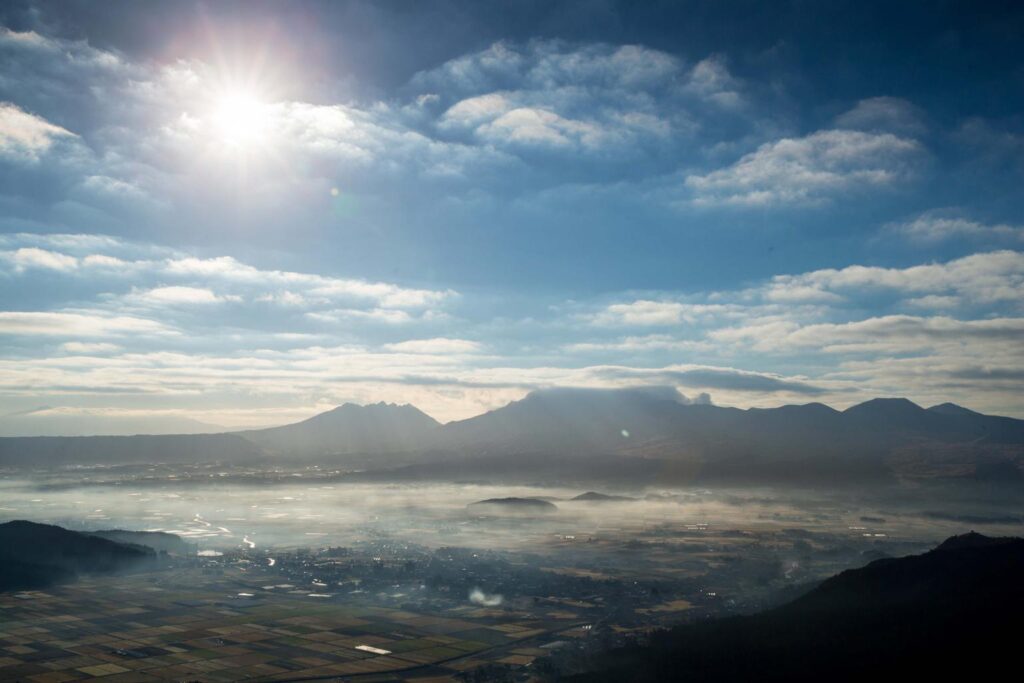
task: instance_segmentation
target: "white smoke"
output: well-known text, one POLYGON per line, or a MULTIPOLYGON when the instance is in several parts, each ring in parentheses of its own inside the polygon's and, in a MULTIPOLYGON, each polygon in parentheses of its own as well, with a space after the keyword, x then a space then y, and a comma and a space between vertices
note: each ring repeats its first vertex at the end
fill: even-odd
POLYGON ((472 603, 483 606, 492 607, 500 606, 503 602, 503 596, 499 594, 490 594, 484 593, 480 588, 475 588, 470 592, 469 599, 472 603))

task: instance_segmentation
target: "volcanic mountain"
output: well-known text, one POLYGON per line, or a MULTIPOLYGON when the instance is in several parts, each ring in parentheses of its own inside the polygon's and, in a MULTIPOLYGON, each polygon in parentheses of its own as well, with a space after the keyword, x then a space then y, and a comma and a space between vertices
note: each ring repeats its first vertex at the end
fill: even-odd
POLYGON ((388 404, 384 402, 365 406, 348 403, 300 422, 279 427, 236 433, 269 453, 308 456, 404 453, 417 451, 435 442, 441 425, 436 421, 412 405, 388 404))
POLYGON ((523 399, 475 417, 442 425, 411 405, 379 404, 364 406, 347 404, 297 423, 272 428, 223 434, 114 437, 45 437, 0 439, 0 465, 19 466, 107 463, 193 462, 286 463, 312 461, 363 472, 355 476, 370 479, 547 482, 641 485, 652 483, 850 484, 898 480, 973 479, 998 483, 1024 482, 1024 420, 985 415, 948 403, 925 409, 905 399, 876 399, 839 411, 819 403, 747 410, 690 402, 671 386, 608 390, 586 389, 551 389, 532 392, 523 399))

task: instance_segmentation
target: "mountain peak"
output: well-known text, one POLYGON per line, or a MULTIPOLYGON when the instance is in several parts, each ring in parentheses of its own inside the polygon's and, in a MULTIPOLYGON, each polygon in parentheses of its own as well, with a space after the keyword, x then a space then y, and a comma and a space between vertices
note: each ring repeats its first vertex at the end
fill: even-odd
POLYGON ((862 413, 878 414, 883 412, 888 413, 907 413, 911 412, 916 413, 924 410, 920 406, 906 398, 900 397, 893 397, 889 398, 874 398, 848 408, 842 412, 853 414, 862 413))
POLYGON ((308 418, 307 422, 340 417, 377 415, 404 416, 412 417, 416 419, 424 419, 436 422, 432 418, 412 404, 400 404, 381 401, 373 404, 359 404, 351 402, 344 403, 331 409, 308 418))
POLYGON ((356 411, 374 409, 399 408, 413 407, 409 404, 404 404, 390 403, 383 401, 377 401, 379 402, 362 404, 353 402, 346 402, 320 414, 327 414, 342 411, 356 411))
POLYGON ((772 408, 750 408, 747 412, 758 412, 773 411, 777 413, 802 413, 812 415, 834 415, 839 414, 839 411, 821 402, 811 402, 804 404, 788 404, 772 408))
POLYGON ((930 412, 945 415, 981 415, 975 411, 971 410, 950 402, 946 402, 932 406, 927 409, 930 412))
POLYGON ((356 453, 383 453, 406 452, 430 443, 430 439, 441 424, 411 404, 394 404, 381 402, 368 405, 346 403, 297 423, 267 429, 244 432, 246 438, 273 452, 299 452, 325 454, 356 453))

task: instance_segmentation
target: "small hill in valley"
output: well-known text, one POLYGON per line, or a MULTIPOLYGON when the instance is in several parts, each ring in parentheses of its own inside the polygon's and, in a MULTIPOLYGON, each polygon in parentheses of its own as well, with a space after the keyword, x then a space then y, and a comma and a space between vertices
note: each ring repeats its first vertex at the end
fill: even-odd
POLYGON ((611 495, 593 491, 589 491, 572 498, 572 501, 601 503, 602 502, 628 502, 636 499, 624 496, 611 495))
POLYGON ((558 506, 548 501, 536 498, 505 497, 488 499, 471 503, 466 507, 472 512, 487 514, 550 514, 558 511, 558 506))
POLYGON ((81 574, 102 574, 133 570, 153 566, 158 556, 153 549, 139 545, 121 543, 87 533, 72 531, 57 526, 17 520, 0 524, 0 590, 22 590, 43 588, 53 584, 72 580, 81 574))

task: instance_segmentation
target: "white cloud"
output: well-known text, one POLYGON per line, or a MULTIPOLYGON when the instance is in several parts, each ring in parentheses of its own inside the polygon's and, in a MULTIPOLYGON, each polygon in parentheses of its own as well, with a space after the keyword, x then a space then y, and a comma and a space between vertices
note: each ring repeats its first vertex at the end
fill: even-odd
POLYGON ((124 273, 137 272, 143 268, 147 268, 152 266, 152 262, 135 262, 104 254, 89 254, 81 259, 81 263, 82 267, 99 269, 117 273, 124 273))
POLYGON ((510 85, 523 90, 555 90, 568 86, 586 86, 638 90, 660 87, 683 74, 684 66, 681 60, 667 53, 637 45, 614 46, 603 44, 576 45, 556 40, 537 40, 524 45, 499 42, 482 51, 453 59, 435 69, 417 74, 412 84, 430 92, 456 92, 479 93, 502 91, 510 85))
POLYGON ((129 296, 130 300, 154 304, 179 304, 184 305, 197 304, 201 305, 222 303, 231 300, 238 301, 238 297, 217 295, 211 289, 186 286, 164 286, 147 290, 134 292, 129 296))
POLYGON ((412 85, 452 99, 437 123, 446 132, 471 131, 475 140, 497 147, 544 146, 554 150, 596 153, 613 148, 623 155, 638 155, 637 145, 655 145, 690 137, 696 127, 697 110, 710 109, 716 117, 725 109, 737 109, 743 104, 742 83, 731 74, 722 58, 712 55, 688 69, 682 60, 666 53, 639 46, 578 45, 557 41, 534 41, 523 46, 500 42, 481 52, 461 57, 413 78, 412 85))
POLYGON ((78 71, 85 72, 91 70, 118 70, 125 66, 124 62, 114 53, 91 47, 85 40, 76 41, 59 39, 41 35, 34 31, 17 32, 0 26, 0 46, 25 53, 37 55, 44 54, 56 60, 77 67, 78 71))
POLYGON ((480 343, 471 340, 447 338, 430 338, 404 341, 385 345, 386 350, 399 353, 428 354, 469 354, 478 353, 482 348, 480 343))
POLYGON ((380 323, 391 325, 401 325, 413 322, 414 318, 407 311, 391 309, 375 308, 369 310, 363 309, 337 309, 321 312, 308 313, 306 317, 321 322, 331 324, 336 324, 353 321, 360 321, 380 323))
MULTIPOLYGON (((1024 317, 1024 253, 995 250, 948 261, 895 268, 859 265, 776 276, 748 289, 686 294, 686 303, 665 292, 657 298, 632 299, 604 306, 582 317, 593 324, 588 333, 596 337, 562 345, 563 350, 585 360, 591 354, 613 353, 642 367, 643 359, 660 360, 670 353, 705 361, 715 358, 762 368, 817 368, 807 381, 821 388, 826 401, 840 406, 877 395, 907 395, 922 401, 970 400, 1003 412, 1024 410, 1012 384, 1024 360, 1024 317), (653 326, 674 328, 668 333, 607 338, 602 327, 638 330, 653 326)), ((729 394, 715 393, 720 400, 756 405, 748 390, 739 392, 740 377, 729 394)), ((620 375, 669 377, 668 371, 635 367, 615 371, 620 375)), ((718 378, 688 371, 685 376, 670 375, 679 382, 718 378)))
POLYGON ((25 111, 13 104, 0 102, 0 155, 28 160, 35 161, 53 145, 54 141, 60 138, 73 138, 77 136, 73 133, 40 117, 25 111))
POLYGON ((1024 242, 1024 226, 1005 224, 987 224, 943 212, 927 212, 909 221, 890 224, 887 229, 898 233, 913 241, 924 243, 935 243, 954 238, 964 238, 974 240, 982 240, 1016 242, 1024 242))
POLYGON ((245 286, 251 289, 274 287, 273 291, 258 295, 257 299, 264 301, 274 300, 295 305, 304 302, 314 304, 331 304, 347 300, 361 300, 374 303, 382 308, 412 310, 433 307, 458 295, 452 290, 432 290, 401 287, 393 284, 323 276, 315 274, 275 270, 261 270, 226 256, 213 258, 179 257, 167 260, 162 267, 163 273, 185 277, 198 278, 245 286), (289 294, 282 299, 282 290, 287 290, 289 294))
POLYGON ((544 101, 536 96, 522 93, 491 93, 485 95, 468 98, 453 105, 440 119, 440 126, 445 130, 470 129, 478 140, 497 146, 518 145, 591 150, 595 151, 607 146, 620 144, 639 135, 666 136, 670 131, 670 124, 656 115, 635 111, 622 111, 604 112, 602 120, 570 117, 557 112, 558 103, 544 101))
POLYGON ((130 335, 165 335, 175 332, 163 324, 152 320, 131 316, 112 316, 100 313, 36 312, 0 311, 0 334, 21 335, 34 335, 76 337, 96 337, 130 335))
POLYGON ((743 99, 740 93, 741 84, 729 71, 725 62, 721 56, 716 55, 704 59, 697 63, 691 70, 686 88, 698 94, 704 99, 726 109, 733 109, 743 105, 743 99))
POLYGON ((783 278, 776 278, 759 293, 767 301, 785 304, 798 304, 833 303, 841 301, 842 297, 832 292, 824 290, 812 284, 806 284, 783 278))
POLYGON ((20 32, 9 29, 5 27, 0 27, 0 45, 9 46, 13 46, 30 49, 48 51, 53 51, 59 49, 58 43, 34 31, 28 31, 20 32))
POLYGON ((255 298, 255 301, 275 304, 282 306, 301 308, 307 305, 308 301, 303 295, 287 290, 280 290, 282 291, 273 292, 261 295, 255 298))
POLYGON ((678 339, 669 335, 657 334, 655 335, 631 336, 610 341, 584 342, 574 343, 565 345, 565 350, 571 353, 630 353, 635 354, 656 351, 699 352, 705 353, 714 350, 714 345, 704 340, 686 339, 678 339))
MULTIPOLYGON (((927 317, 903 315, 891 315, 841 323, 755 325, 711 331, 708 337, 721 342, 749 342, 758 350, 776 352, 800 348, 817 349, 829 353, 924 353, 937 347, 947 345, 962 347, 978 341, 991 341, 1003 344, 1020 339, 1024 329, 1024 318, 1003 318, 963 321, 943 316, 927 317)), ((1019 352, 1024 357, 1024 349, 1019 352)))
POLYGON ((836 300, 840 297, 856 296, 865 292, 890 290, 898 296, 933 295, 956 295, 967 303, 980 304, 1024 301, 1024 253, 1012 251, 997 251, 970 255, 944 263, 937 263, 900 268, 886 268, 855 265, 840 269, 824 269, 796 275, 782 275, 774 277, 764 290, 767 297, 785 300, 789 293, 796 293, 806 299, 836 300))
POLYGON ((9 234, 0 235, 0 245, 9 246, 29 245, 54 250, 58 250, 80 256, 96 251, 108 251, 126 248, 127 244, 118 238, 106 235, 96 234, 79 234, 51 233, 45 234, 20 232, 9 234))
POLYGON ((82 181, 81 186, 86 189, 99 195, 123 199, 138 200, 149 200, 147 193, 137 185, 127 181, 105 175, 89 175, 82 181))
POLYGON ((912 298, 907 300, 907 304, 918 308, 931 309, 947 309, 956 307, 962 305, 962 300, 958 297, 954 296, 932 295, 912 298))
POLYGON ((69 353, 80 354, 113 353, 121 350, 123 348, 119 345, 103 342, 67 342, 61 345, 61 348, 69 353))
POLYGON ((591 323, 598 326, 668 326, 694 321, 701 317, 719 314, 727 312, 727 306, 718 304, 691 304, 672 301, 639 299, 632 302, 611 304, 589 318, 591 323))
POLYGON ((33 268, 46 269, 58 271, 72 271, 78 267, 78 260, 74 257, 59 252, 51 251, 35 247, 25 247, 12 251, 0 252, 0 259, 12 265, 16 272, 21 272, 33 268))
POLYGON ((837 127, 879 132, 891 132, 900 134, 917 135, 924 133, 926 128, 923 122, 924 115, 922 111, 908 101, 902 98, 882 96, 865 99, 858 102, 855 107, 835 118, 837 127))
POLYGON ((682 321, 686 306, 677 302, 642 300, 638 300, 627 304, 612 304, 594 318, 594 323, 600 325, 675 325, 682 321))
POLYGON ((791 204, 815 204, 827 201, 838 192, 885 186, 905 181, 911 176, 915 160, 920 156, 922 148, 916 141, 887 133, 870 133, 848 130, 823 130, 801 138, 786 138, 762 145, 758 150, 744 156, 731 166, 702 175, 695 174, 687 176, 685 184, 693 193, 693 201, 699 205, 767 206, 791 204))
POLYGON ((13 234, 0 237, 0 244, 17 248, 0 251, 0 263, 9 264, 12 273, 23 273, 30 268, 42 268, 90 278, 115 277, 135 282, 153 279, 161 281, 157 286, 142 287, 137 284, 131 295, 133 301, 197 303, 240 300, 240 292, 253 301, 308 308, 336 307, 340 303, 361 304, 384 310, 421 311, 435 308, 459 296, 454 290, 405 287, 396 284, 291 271, 260 269, 228 256, 203 258, 177 253, 168 258, 121 258, 110 253, 138 253, 149 255, 160 253, 158 248, 145 244, 134 245, 101 236, 13 234), (74 255, 47 248, 52 246, 65 249, 74 255), (43 246, 19 246, 25 244, 43 246))
POLYGON ((500 117, 477 129, 477 133, 488 140, 497 141, 505 140, 519 143, 561 146, 575 144, 585 147, 598 147, 605 135, 600 126, 590 122, 567 119, 553 112, 538 108, 526 107, 519 107, 501 115, 500 117))
POLYGON ((445 112, 441 119, 442 124, 450 126, 458 125, 476 127, 483 123, 494 120, 516 107, 510 100, 508 94, 496 92, 467 98, 456 103, 445 112))

